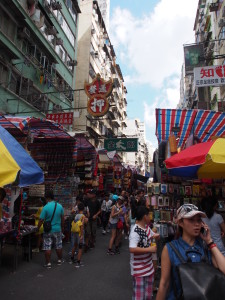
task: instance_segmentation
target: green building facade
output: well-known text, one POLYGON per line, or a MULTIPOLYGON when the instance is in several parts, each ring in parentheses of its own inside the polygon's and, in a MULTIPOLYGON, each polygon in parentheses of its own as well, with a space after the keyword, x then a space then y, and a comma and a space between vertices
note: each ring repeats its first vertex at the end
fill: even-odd
POLYGON ((75 85, 77 46, 77 30, 79 13, 80 12, 78 0, 2 0, 0 2, 0 113, 4 114, 21 115, 26 115, 38 117, 45 117, 46 113, 52 113, 72 111, 75 85))

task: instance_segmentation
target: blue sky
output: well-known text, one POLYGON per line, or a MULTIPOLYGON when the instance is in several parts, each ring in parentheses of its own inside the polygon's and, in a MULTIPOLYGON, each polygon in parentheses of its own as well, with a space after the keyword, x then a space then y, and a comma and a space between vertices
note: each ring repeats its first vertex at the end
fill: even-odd
POLYGON ((127 97, 128 104, 127 111, 129 119, 138 118, 146 124, 146 137, 156 148, 157 144, 157 140, 155 136, 155 108, 176 108, 179 100, 179 84, 183 59, 183 44, 194 43, 194 34, 193 29, 198 0, 111 0, 110 21, 110 38, 111 42, 114 46, 118 61, 122 70, 128 92, 127 97))

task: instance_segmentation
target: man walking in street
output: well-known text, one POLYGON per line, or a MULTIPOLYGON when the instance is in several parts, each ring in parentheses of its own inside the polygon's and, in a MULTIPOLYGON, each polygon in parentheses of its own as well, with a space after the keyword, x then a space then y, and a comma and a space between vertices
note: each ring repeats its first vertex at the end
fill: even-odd
POLYGON ((87 192, 87 196, 86 205, 88 207, 89 211, 89 221, 87 225, 87 233, 89 236, 90 248, 94 248, 96 239, 97 221, 97 217, 100 215, 101 211, 101 205, 99 201, 97 200, 96 195, 96 191, 92 189, 87 192))
POLYGON ((43 208, 40 216, 40 220, 38 226, 38 230, 44 222, 51 222, 50 230, 46 233, 47 229, 44 224, 43 245, 43 249, 45 252, 45 258, 46 262, 44 266, 47 268, 51 268, 51 251, 53 244, 55 247, 58 258, 57 264, 61 266, 62 260, 62 233, 64 229, 64 211, 62 205, 54 201, 54 195, 52 191, 48 191, 45 195, 46 200, 47 204, 43 208))

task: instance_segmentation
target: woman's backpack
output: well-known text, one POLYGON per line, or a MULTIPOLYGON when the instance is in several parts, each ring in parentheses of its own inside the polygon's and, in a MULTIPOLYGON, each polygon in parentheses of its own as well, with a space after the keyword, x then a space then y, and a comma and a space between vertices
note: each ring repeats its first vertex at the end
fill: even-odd
MULTIPOLYGON (((189 257, 186 261, 177 248, 171 243, 168 243, 173 250, 179 259, 181 264, 176 267, 182 290, 181 295, 178 295, 174 284, 174 292, 177 300, 208 300, 225 299, 225 275, 213 266, 214 265, 209 264, 207 252, 205 250, 205 254, 202 258, 201 262, 197 263, 193 263, 189 257)), ((196 252, 200 253, 195 250, 191 250, 191 252, 196 252)), ((188 253, 188 251, 185 252, 188 253)))

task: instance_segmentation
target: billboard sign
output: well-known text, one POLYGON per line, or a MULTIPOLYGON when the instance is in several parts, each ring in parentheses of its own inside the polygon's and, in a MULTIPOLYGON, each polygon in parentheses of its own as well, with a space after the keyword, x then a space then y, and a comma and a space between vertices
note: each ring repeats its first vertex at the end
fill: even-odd
POLYGON ((225 65, 221 65, 217 66, 210 66, 204 67, 194 68, 194 82, 196 87, 214 86, 223 85, 225 84, 225 65))
POLYGON ((196 67, 204 66, 204 49, 203 44, 195 44, 191 45, 185 45, 184 48, 185 67, 185 75, 188 75, 193 74, 193 69, 196 67))
POLYGON ((104 148, 108 151, 129 152, 137 152, 138 150, 138 139, 136 138, 119 138, 115 139, 111 138, 113 139, 105 139, 104 142, 104 148))
POLYGON ((73 112, 70 112, 66 113, 62 113, 50 114, 46 114, 46 119, 48 119, 56 122, 57 123, 64 125, 72 125, 73 123, 73 112))
POLYGON ((98 75, 93 79, 94 80, 90 83, 85 82, 84 87, 86 93, 89 98, 87 106, 88 113, 93 116, 95 117, 99 117, 103 116, 108 112, 109 106, 109 102, 107 98, 112 92, 113 88, 113 81, 111 78, 109 81, 105 81, 104 79, 100 77, 100 74, 96 74, 98 75))

